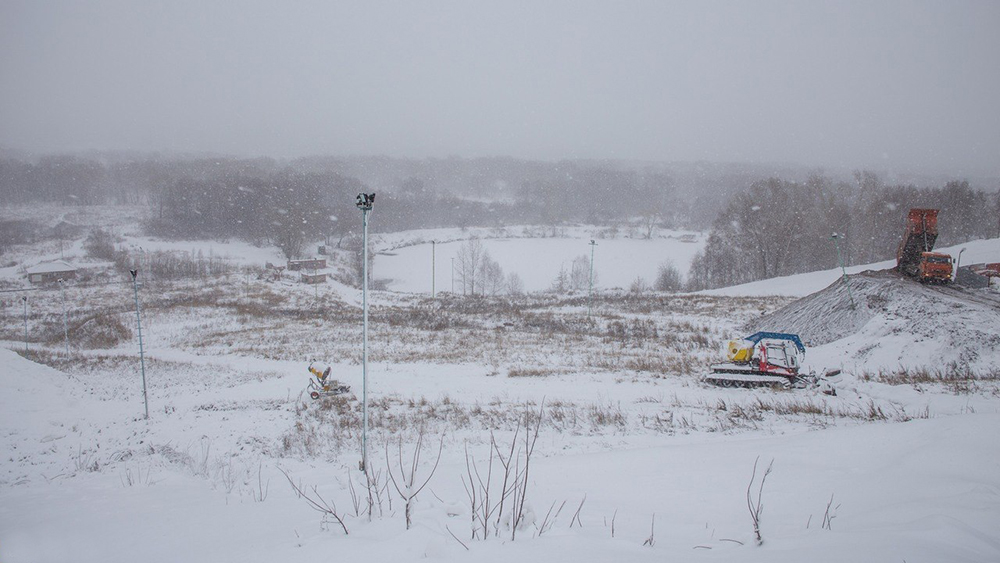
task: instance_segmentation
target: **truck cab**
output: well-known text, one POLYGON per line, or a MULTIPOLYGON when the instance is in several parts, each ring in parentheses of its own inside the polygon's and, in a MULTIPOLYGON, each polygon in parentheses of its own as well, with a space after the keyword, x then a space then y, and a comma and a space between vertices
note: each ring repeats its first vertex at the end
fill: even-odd
POLYGON ((918 269, 917 276, 920 281, 947 283, 951 281, 953 272, 952 263, 952 258, 947 254, 932 252, 922 252, 918 269))

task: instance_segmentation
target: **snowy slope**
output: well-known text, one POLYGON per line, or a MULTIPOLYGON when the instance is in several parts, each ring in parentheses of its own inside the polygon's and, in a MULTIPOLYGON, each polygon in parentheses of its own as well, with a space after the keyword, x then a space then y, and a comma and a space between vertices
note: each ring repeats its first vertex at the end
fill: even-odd
MULTIPOLYGON (((313 561, 345 560, 410 561, 426 559, 499 563, 513 558, 528 561, 756 561, 778 563, 805 561, 996 561, 1000 556, 1000 438, 993 430, 1000 422, 996 412, 774 435, 701 434, 678 439, 666 437, 633 448, 563 454, 549 448, 533 461, 528 504, 536 520, 517 540, 470 541, 467 502, 461 480, 466 471, 461 442, 448 442, 441 466, 416 506, 413 529, 405 531, 399 506, 375 520, 347 517, 350 536, 320 522, 320 517, 292 493, 271 459, 261 462, 269 494, 259 503, 243 488, 258 485, 244 476, 227 492, 224 474, 201 474, 185 462, 178 443, 171 449, 151 435, 176 432, 162 415, 147 422, 125 418, 124 405, 89 398, 73 383, 43 396, 47 386, 67 376, 3 352, 2 402, 4 430, 0 444, 5 461, 20 454, 39 459, 47 479, 0 484, 0 558, 6 563, 34 562, 313 561), (138 448, 130 459, 109 462, 106 453, 95 457, 104 467, 93 471, 47 460, 65 455, 79 437, 72 425, 96 419, 106 426, 117 419, 128 424, 104 428, 121 441, 135 427, 134 447, 150 446, 173 456, 143 454, 138 448), (757 456, 765 465, 774 459, 774 469, 763 490, 762 547, 755 547, 744 494, 757 456), (541 537, 536 530, 547 512, 565 501, 566 505, 541 537), (829 502, 830 530, 822 525, 829 502), (642 545, 652 534, 653 546, 642 545)), ((351 460, 280 461, 285 469, 349 513, 351 505, 345 479, 351 460)))
MULTIPOLYGON (((763 280, 735 286, 704 291, 699 293, 709 295, 732 296, 754 296, 777 295, 795 297, 802 297, 816 292, 830 285, 843 275, 840 268, 812 272, 763 280)), ((962 248, 966 249, 961 258, 961 265, 980 263, 1000 262, 1000 239, 986 239, 934 250, 957 257, 962 248)), ((848 274, 855 274, 870 270, 882 270, 895 267, 895 259, 871 264, 853 266, 846 268, 848 274)))

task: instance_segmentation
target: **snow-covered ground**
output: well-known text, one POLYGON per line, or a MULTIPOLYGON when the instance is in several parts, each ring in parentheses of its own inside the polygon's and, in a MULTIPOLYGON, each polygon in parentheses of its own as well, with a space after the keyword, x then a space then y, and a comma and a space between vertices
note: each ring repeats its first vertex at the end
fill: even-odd
MULTIPOLYGON (((430 262, 428 240, 440 240, 437 258, 469 233, 451 229, 380 236, 376 276, 399 267, 398 292, 373 292, 369 343, 370 465, 379 483, 368 518, 366 485, 359 470, 361 413, 359 292, 337 282, 314 288, 279 280, 212 278, 149 283, 140 293, 150 414, 145 420, 131 288, 118 283, 68 287, 71 351, 65 354, 59 291, 30 292, 29 353, 23 354, 21 303, 6 299, 0 325, 0 562, 417 560, 728 561, 1000 561, 1000 382, 988 367, 1000 365, 996 345, 969 346, 980 355, 962 360, 983 372, 953 379, 935 378, 932 353, 966 331, 997 339, 989 300, 973 308, 925 295, 929 313, 944 320, 948 335, 907 328, 903 303, 877 305, 846 332, 809 349, 811 367, 845 367, 832 397, 817 390, 721 389, 702 385, 697 376, 721 355, 721 345, 757 319, 793 318, 793 297, 835 282, 840 272, 821 272, 701 295, 597 293, 589 317, 585 298, 545 294, 500 301, 447 297, 431 301, 416 268, 430 262), (509 527, 510 505, 498 507, 500 457, 537 417, 542 415, 529 472, 517 489, 524 493, 524 519, 517 531, 509 527), (440 442, 441 462, 412 507, 413 528, 406 530, 404 502, 385 475, 408 470, 419 433, 426 435, 418 475, 430 475, 440 442), (304 394, 309 360, 332 365, 334 377, 351 386, 349 395, 314 402, 304 394), (478 535, 468 487, 478 490, 493 457, 491 537, 478 535), (757 458, 752 497, 762 499, 761 546, 756 546, 746 495, 757 458), (297 495, 283 472, 313 500, 324 499, 344 520, 348 533, 297 495), (885 360, 905 353, 927 375, 902 379, 885 360), (75 325, 88 321, 110 331, 103 348, 82 346, 95 329, 75 325), (773 459, 773 469, 761 488, 761 476, 773 459)), ((535 247, 571 258, 589 252, 587 231, 536 240, 485 230, 481 234, 495 260, 530 283, 549 285, 560 265, 535 247)), ((602 288, 629 284, 640 272, 600 271, 602 260, 635 254, 654 275, 663 251, 682 271, 702 240, 598 238, 596 262, 602 288)), ((119 227, 129 245, 266 259, 274 250, 239 249, 239 243, 158 242, 119 227)), ((963 263, 996 260, 997 241, 964 244, 963 263)), ((821 317, 842 301, 836 286, 810 303, 821 317)), ((36 255, 58 256, 58 248, 47 242, 36 255)), ((522 470, 524 441, 513 444, 522 470)), ((82 256, 79 239, 63 249, 82 256)), ((872 290, 889 300, 899 292, 872 290)), ((14 284, 16 268, 4 274, 14 284)))
MULTIPOLYGON (((701 560, 795 561, 818 560, 994 561, 1000 556, 1000 439, 996 403, 977 396, 955 399, 969 403, 962 411, 937 411, 929 418, 900 423, 837 424, 820 431, 807 431, 787 422, 763 423, 762 431, 673 433, 630 436, 626 430, 599 436, 597 445, 580 449, 593 436, 543 429, 529 479, 528 502, 534 520, 517 539, 470 539, 470 511, 462 480, 467 477, 463 441, 482 465, 488 456, 488 444, 470 438, 489 429, 457 429, 446 435, 442 462, 415 507, 413 529, 406 531, 400 500, 371 521, 354 515, 347 482, 358 457, 356 450, 333 458, 284 458, 259 448, 274 441, 296 418, 286 390, 302 381, 300 370, 277 366, 275 377, 222 389, 186 390, 163 411, 163 380, 152 383, 154 410, 146 422, 134 392, 128 400, 100 400, 78 379, 2 351, 5 374, 0 380, 5 468, 0 497, 0 553, 5 561, 326 561, 335 559, 505 561, 512 557, 534 561, 701 560), (345 512, 350 536, 312 511, 293 492, 280 468, 345 512), (763 547, 755 547, 745 495, 755 460, 761 458, 758 474, 773 460, 773 470, 761 491, 763 547)), ((564 378, 531 382, 531 390, 519 389, 521 382, 452 372, 441 381, 416 376, 400 378, 386 365, 373 371, 373 396, 382 397, 387 391, 424 396, 443 388, 462 398, 500 392, 561 398, 572 385, 564 378)), ((686 389, 711 401, 730 401, 729 410, 750 399, 770 400, 769 393, 686 389)), ((669 406, 686 388, 668 383, 660 392, 669 406)), ((607 390, 609 401, 636 391, 621 383, 607 390)), ((373 458, 384 468, 382 448, 376 448, 373 458)), ((423 459, 435 457, 433 445, 423 459)))
MULTIPOLYGON (((448 228, 421 234, 418 243, 380 253, 375 259, 373 270, 376 277, 390 280, 388 287, 392 290, 411 293, 432 293, 432 264, 436 291, 452 291, 452 259, 456 257, 461 247, 473 235, 481 237, 484 249, 508 274, 515 273, 523 280, 525 291, 543 291, 550 288, 561 270, 571 272, 574 259, 584 256, 589 265, 591 253, 590 241, 594 239, 598 245, 594 249, 595 288, 628 288, 637 277, 651 285, 655 282, 659 267, 666 262, 674 265, 683 276, 687 272, 694 257, 704 246, 703 234, 684 231, 656 231, 654 238, 600 238, 601 230, 582 228, 561 228, 558 237, 540 238, 527 238, 523 230, 508 229, 498 234, 490 231, 466 233, 448 228), (433 251, 430 240, 439 240, 433 251)), ((461 293, 461 281, 456 272, 455 289, 461 293)))

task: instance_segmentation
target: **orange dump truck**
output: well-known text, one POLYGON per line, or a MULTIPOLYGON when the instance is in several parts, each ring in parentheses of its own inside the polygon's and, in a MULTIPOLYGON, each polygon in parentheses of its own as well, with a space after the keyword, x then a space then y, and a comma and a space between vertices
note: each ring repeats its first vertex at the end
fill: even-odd
POLYGON ((920 281, 946 283, 952 281, 952 258, 946 254, 932 252, 938 235, 937 224, 938 209, 910 209, 906 222, 906 228, 897 252, 897 270, 920 281))

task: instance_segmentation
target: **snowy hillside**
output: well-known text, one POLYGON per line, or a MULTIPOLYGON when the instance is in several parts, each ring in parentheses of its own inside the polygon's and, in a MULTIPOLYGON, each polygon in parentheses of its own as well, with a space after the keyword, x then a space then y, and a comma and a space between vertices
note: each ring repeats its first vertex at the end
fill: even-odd
MULTIPOLYGON (((373 520, 354 516, 347 485, 356 456, 346 452, 331 459, 274 456, 268 445, 295 415, 283 388, 301 378, 287 376, 239 386, 221 394, 184 385, 164 413, 162 391, 153 392, 156 409, 148 422, 141 419, 135 400, 101 399, 81 380, 3 352, 4 377, 0 379, 4 470, 0 493, 0 553, 5 561, 313 561, 347 558, 405 561, 423 559, 501 562, 509 559, 594 561, 729 560, 784 562, 811 560, 991 561, 1000 556, 999 474, 997 460, 999 414, 940 416, 908 422, 837 426, 818 432, 792 431, 787 422, 767 422, 768 431, 736 434, 697 431, 636 438, 615 431, 581 452, 590 437, 543 428, 529 483, 530 522, 516 541, 470 539, 468 532, 470 512, 462 481, 467 475, 462 444, 467 442, 481 464, 488 448, 467 429, 446 432, 443 459, 414 510, 414 528, 405 530, 399 499, 373 520), (318 492, 344 512, 349 536, 296 498, 279 468, 318 492), (755 460, 774 466, 761 492, 763 547, 755 547, 745 495, 755 460)), ((687 389, 670 385, 658 393, 703 396, 726 419, 748 400, 773 401, 770 392, 755 398, 741 392, 687 389)), ((417 381, 395 379, 394 392, 417 398, 432 390, 417 381)), ((554 402, 569 381, 559 378, 534 391, 554 402)), ((630 412, 644 402, 623 405, 630 412)), ((377 369, 379 381, 390 374, 377 369)))
MULTIPOLYGON (((63 561, 327 561, 335 559, 495 561, 744 560, 749 561, 1000 560, 1000 473, 997 459, 1000 388, 996 302, 989 292, 925 287, 881 273, 853 276, 859 308, 849 309, 837 271, 691 295, 597 291, 589 314, 586 296, 545 293, 498 299, 427 295, 428 240, 438 240, 438 267, 470 232, 447 230, 379 236, 375 273, 381 279, 396 267, 397 290, 372 292, 369 343, 369 479, 358 470, 362 426, 359 291, 338 282, 311 286, 254 272, 145 280, 140 292, 150 416, 145 420, 132 289, 110 263, 87 259, 82 239, 15 248, 16 261, 62 256, 85 265, 92 280, 26 290, 18 266, 7 267, 0 335, 0 562, 63 561), (810 345, 805 364, 812 369, 843 368, 829 396, 818 389, 725 389, 708 386, 699 379, 722 355, 724 342, 756 327, 800 331, 810 345), (312 401, 305 392, 313 360, 351 390, 346 394, 312 401), (746 495, 751 478, 765 508, 759 522, 764 545, 757 547, 746 495), (516 458, 509 474, 523 502, 503 504, 501 455, 516 458), (412 501, 407 530, 405 497, 419 487, 395 486, 413 466, 429 485, 412 501), (410 456, 423 434, 420 462, 410 456), (819 293, 795 300, 811 283, 819 293)), ((595 260, 601 289, 645 275, 669 257, 681 269, 702 243, 685 238, 599 238, 595 260)), ((587 253, 590 231, 529 240, 482 231, 493 258, 531 283, 548 286, 562 258, 587 253)), ((151 240, 106 218, 131 255, 170 249, 249 266, 278 255, 274 249, 227 244, 151 240)), ((991 261, 996 240, 968 244, 962 262, 991 261)), ((438 270, 438 289, 448 289, 449 276, 438 270)))

